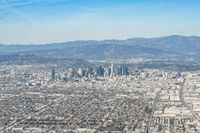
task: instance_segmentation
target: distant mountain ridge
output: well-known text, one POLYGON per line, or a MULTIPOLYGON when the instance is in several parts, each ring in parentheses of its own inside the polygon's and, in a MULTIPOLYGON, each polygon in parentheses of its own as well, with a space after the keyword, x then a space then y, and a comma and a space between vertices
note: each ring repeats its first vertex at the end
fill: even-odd
POLYGON ((95 40, 89 41, 78 41, 61 43, 57 43, 41 45, 0 45, 0 55, 11 54, 31 54, 41 56, 51 57, 70 58, 96 59, 111 59, 120 58, 118 59, 131 58, 140 55, 158 56, 158 55, 162 56, 171 55, 183 55, 200 54, 200 37, 194 36, 185 36, 173 35, 171 36, 160 37, 152 38, 133 38, 125 40, 113 40, 93 41, 95 40))

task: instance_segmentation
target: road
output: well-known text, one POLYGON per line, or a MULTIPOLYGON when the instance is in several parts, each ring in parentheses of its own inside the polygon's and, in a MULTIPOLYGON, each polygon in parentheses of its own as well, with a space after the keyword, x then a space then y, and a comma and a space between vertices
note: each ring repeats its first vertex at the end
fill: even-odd
POLYGON ((149 115, 148 120, 146 126, 145 132, 148 133, 150 132, 150 127, 152 123, 152 118, 153 118, 156 107, 158 100, 160 96, 161 90, 157 92, 156 95, 156 96, 153 102, 151 114, 149 115))
POLYGON ((4 131, 5 129, 10 128, 14 125, 27 119, 30 117, 33 117, 45 110, 53 105, 57 104, 58 103, 64 99, 66 97, 64 96, 60 96, 62 97, 58 99, 43 107, 35 112, 29 114, 24 116, 19 119, 17 119, 13 121, 6 126, 2 129, 0 129, 0 132, 4 131))
POLYGON ((184 80, 181 84, 180 86, 181 88, 180 89, 180 93, 179 94, 180 100, 185 107, 189 110, 190 110, 191 114, 192 113, 196 120, 198 120, 198 122, 200 122, 200 118, 190 107, 185 101, 184 99, 183 92, 185 81, 185 77, 184 80))

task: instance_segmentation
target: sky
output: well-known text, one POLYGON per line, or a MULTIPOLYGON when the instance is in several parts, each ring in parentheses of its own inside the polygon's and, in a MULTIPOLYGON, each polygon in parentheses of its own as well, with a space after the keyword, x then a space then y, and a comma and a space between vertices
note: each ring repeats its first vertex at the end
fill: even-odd
POLYGON ((156 37, 172 35, 200 36, 200 0, 0 0, 0 44, 39 44, 80 40, 93 40, 116 39, 123 39, 139 37, 156 37))

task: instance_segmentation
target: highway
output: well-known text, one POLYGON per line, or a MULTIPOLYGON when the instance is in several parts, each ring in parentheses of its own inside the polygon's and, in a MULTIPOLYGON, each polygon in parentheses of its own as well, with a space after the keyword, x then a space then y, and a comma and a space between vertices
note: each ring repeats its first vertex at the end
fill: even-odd
POLYGON ((152 118, 153 118, 156 107, 156 105, 160 96, 161 91, 162 90, 158 91, 155 98, 153 102, 152 109, 152 110, 148 118, 148 120, 146 126, 145 132, 148 133, 150 133, 150 127, 152 122, 152 118))
POLYGON ((191 114, 192 113, 196 120, 198 120, 198 122, 200 122, 200 118, 190 107, 185 101, 184 99, 183 92, 185 81, 185 77, 184 80, 181 84, 180 87, 181 87, 179 95, 180 99, 180 100, 185 107, 189 110, 190 110, 191 114))

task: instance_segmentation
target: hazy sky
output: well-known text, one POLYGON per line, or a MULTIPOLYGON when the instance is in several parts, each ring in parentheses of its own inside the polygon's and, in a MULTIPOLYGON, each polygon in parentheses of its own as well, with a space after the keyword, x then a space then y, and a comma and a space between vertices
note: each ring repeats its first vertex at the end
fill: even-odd
POLYGON ((61 42, 75 40, 87 40, 118 39, 122 39, 136 37, 148 37, 170 35, 174 34, 179 35, 200 35, 200 0, 0 0, 0 43, 11 44, 41 43, 61 42))

